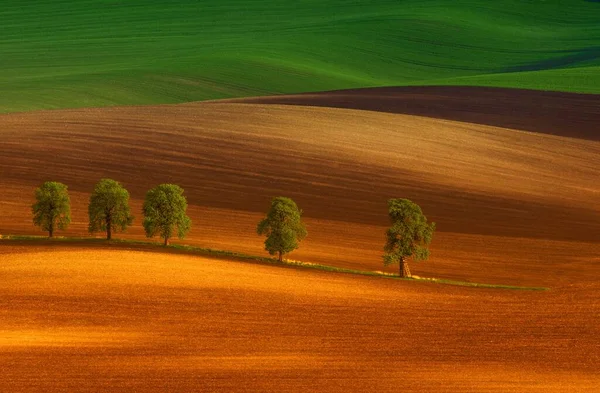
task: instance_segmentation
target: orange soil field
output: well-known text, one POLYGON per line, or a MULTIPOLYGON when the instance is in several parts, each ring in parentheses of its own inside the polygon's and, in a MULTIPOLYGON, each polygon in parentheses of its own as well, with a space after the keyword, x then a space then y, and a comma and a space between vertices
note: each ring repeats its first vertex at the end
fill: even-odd
POLYGON ((130 190, 136 220, 132 229, 116 237, 142 239, 140 206, 146 190, 162 182, 179 183, 186 191, 194 227, 183 243, 265 256, 256 225, 274 195, 291 196, 304 211, 309 236, 289 258, 357 269, 395 271, 381 267, 388 197, 408 197, 421 205, 428 218, 438 223, 430 261, 410 265, 415 275, 490 283, 551 287, 550 291, 539 292, 471 289, 211 260, 196 257, 102 248, 94 250, 74 246, 0 242, 3 345, 13 360, 0 379, 28 391, 52 382, 55 390, 106 385, 125 390, 188 390, 192 387, 246 391, 369 390, 478 391, 593 391, 598 385, 599 336, 600 216, 600 141, 574 138, 564 130, 545 134, 401 114, 357 110, 244 103, 203 103, 182 105, 50 111, 0 115, 0 234, 42 234, 30 223, 34 189, 47 179, 67 183, 72 197, 73 223, 65 236, 86 235, 88 194, 101 177, 115 178, 130 190))
POLYGON ((562 266, 578 271, 591 255, 597 255, 600 238, 600 187, 597 170, 600 166, 600 146, 599 142, 411 116, 342 109, 238 104, 191 104, 170 106, 51 111, 0 116, 0 184, 2 188, 0 234, 42 234, 31 222, 30 208, 35 187, 50 178, 68 184, 72 197, 73 223, 65 235, 86 235, 88 194, 99 179, 106 176, 120 181, 131 191, 135 225, 124 237, 142 238, 140 205, 147 189, 165 181, 181 185, 186 191, 194 227, 185 243, 264 255, 261 238, 255 234, 256 225, 274 195, 292 196, 304 211, 309 233, 300 250, 291 254, 289 258, 369 270, 382 269, 381 256, 387 217, 387 198, 408 197, 421 205, 428 218, 438 223, 431 262, 412 265, 414 274, 499 283, 548 286, 561 278, 556 269, 562 266))
POLYGON ((598 337, 600 333, 599 285, 591 284, 539 292, 465 288, 207 259, 202 257, 106 248, 89 249, 43 244, 33 248, 26 242, 0 246, 0 299, 0 380, 3 391, 134 391, 153 392, 176 391, 322 391, 551 392, 595 392, 600 384, 598 337))

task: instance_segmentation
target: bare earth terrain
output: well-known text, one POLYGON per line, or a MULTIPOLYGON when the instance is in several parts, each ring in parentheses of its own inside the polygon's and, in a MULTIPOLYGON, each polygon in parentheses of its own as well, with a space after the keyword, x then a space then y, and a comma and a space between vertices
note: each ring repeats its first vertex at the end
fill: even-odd
POLYGON ((598 285, 567 287, 544 292, 472 289, 434 284, 416 283, 213 260, 198 257, 106 249, 71 249, 59 245, 32 247, 17 245, 1 246, 0 317, 0 378, 4 391, 99 391, 109 388, 114 391, 340 391, 409 391, 595 392, 600 383, 598 337, 600 329, 598 285))
MULTIPOLYGON (((478 282, 551 287, 542 292, 466 288, 292 269, 104 246, 93 248, 64 244, 0 242, 0 391, 94 391, 109 387, 121 391, 209 390, 242 391, 515 391, 596 391, 600 378, 596 366, 600 360, 600 181, 600 142, 564 127, 533 132, 489 126, 496 121, 460 122, 393 113, 322 107, 245 103, 204 103, 167 106, 48 111, 0 116, 0 234, 42 234, 30 223, 34 189, 47 179, 66 183, 71 193, 73 222, 65 236, 86 235, 88 194, 101 177, 115 178, 131 191, 135 227, 117 237, 143 239, 140 208, 146 190, 162 182, 176 183, 185 188, 194 229, 182 243, 265 256, 255 227, 274 195, 291 196, 304 211, 309 236, 289 258, 357 269, 395 271, 381 265, 388 198, 412 198, 438 226, 430 261, 410 265, 413 274, 478 282)), ((581 119, 582 129, 600 121, 592 115, 581 119)), ((503 111, 500 100, 493 113, 503 111)))
POLYGON ((243 102, 347 108, 415 115, 511 128, 557 135, 564 135, 593 140, 600 141, 600 131, 596 123, 600 115, 600 95, 568 93, 561 92, 462 86, 416 86, 414 87, 397 87, 369 88, 289 95, 261 97, 228 100, 228 102, 243 102))

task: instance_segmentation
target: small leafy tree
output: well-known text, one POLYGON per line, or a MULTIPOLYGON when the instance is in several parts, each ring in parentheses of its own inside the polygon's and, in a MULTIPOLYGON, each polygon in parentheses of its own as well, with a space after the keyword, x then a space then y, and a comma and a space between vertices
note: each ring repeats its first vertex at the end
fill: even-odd
POLYGON ((399 263, 399 273, 400 277, 409 277, 411 276, 406 259, 412 257, 413 260, 426 260, 429 256, 429 251, 428 246, 432 239, 435 228, 435 223, 428 223, 419 206, 408 199, 392 199, 388 200, 389 214, 392 226, 386 231, 387 241, 384 249, 385 253, 383 257, 385 266, 395 263, 399 263))
POLYGON ((47 231, 52 239, 55 229, 65 230, 71 222, 70 211, 70 199, 68 193, 67 186, 58 182, 45 182, 40 187, 35 190, 36 203, 32 205, 33 221, 36 226, 40 226, 42 230, 47 231))
POLYGON ((278 261, 282 262, 283 255, 292 251, 299 247, 299 242, 306 237, 307 233, 304 225, 301 221, 301 216, 302 212, 292 199, 284 197, 277 197, 272 200, 270 210, 267 212, 267 216, 257 225, 257 234, 267 236, 265 243, 265 249, 271 255, 278 253, 278 261))
POLYGON ((169 244, 169 240, 173 235, 174 231, 177 230, 178 238, 183 239, 189 231, 191 227, 191 219, 186 215, 187 205, 186 199, 183 195, 184 190, 179 186, 172 184, 161 184, 147 192, 143 206, 143 213, 144 217, 143 224, 145 230, 146 236, 150 238, 158 234, 164 241, 165 246, 169 244))
POLYGON ((121 184, 114 180, 110 179, 102 179, 96 185, 90 199, 88 207, 89 223, 88 229, 91 234, 100 231, 106 231, 107 240, 112 240, 112 232, 123 231, 133 223, 133 217, 130 213, 129 200, 129 193, 121 184))

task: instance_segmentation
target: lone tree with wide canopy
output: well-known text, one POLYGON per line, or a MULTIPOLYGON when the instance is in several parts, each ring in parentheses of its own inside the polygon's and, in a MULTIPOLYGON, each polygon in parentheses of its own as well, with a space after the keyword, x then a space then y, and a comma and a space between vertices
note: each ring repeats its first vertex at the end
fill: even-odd
POLYGON ((392 225, 386 232, 387 241, 384 249, 385 253, 383 257, 385 266, 395 263, 399 263, 399 277, 412 277, 406 259, 411 258, 416 261, 429 259, 429 251, 428 247, 431 242, 435 228, 435 223, 428 223, 419 206, 413 202, 407 199, 390 199, 388 202, 390 220, 392 225))
POLYGON ((301 221, 301 216, 302 212, 292 199, 284 197, 277 197, 272 200, 270 208, 266 216, 257 226, 257 234, 266 236, 265 245, 265 249, 271 255, 278 254, 278 261, 283 262, 283 255, 292 251, 299 247, 299 242, 306 237, 307 233, 304 225, 301 221))
POLYGON ((187 205, 186 199, 183 195, 184 190, 177 185, 171 184, 161 184, 147 192, 143 206, 143 214, 144 216, 143 225, 147 237, 150 238, 158 234, 164 241, 165 246, 169 244, 169 240, 173 235, 176 229, 179 238, 182 240, 189 231, 191 227, 191 219, 186 215, 187 205))
POLYGON ((47 181, 35 190, 36 203, 32 205, 33 221, 36 226, 40 226, 42 230, 49 232, 49 238, 53 238, 55 229, 65 230, 71 222, 70 199, 68 193, 68 187, 61 183, 57 182, 47 181))
POLYGON ((91 234, 100 231, 106 231, 106 239, 111 241, 113 232, 123 231, 133 223, 133 217, 130 212, 129 201, 129 193, 121 184, 114 180, 110 179, 102 179, 96 185, 93 192, 90 197, 90 201, 88 206, 89 224, 88 229, 91 234))

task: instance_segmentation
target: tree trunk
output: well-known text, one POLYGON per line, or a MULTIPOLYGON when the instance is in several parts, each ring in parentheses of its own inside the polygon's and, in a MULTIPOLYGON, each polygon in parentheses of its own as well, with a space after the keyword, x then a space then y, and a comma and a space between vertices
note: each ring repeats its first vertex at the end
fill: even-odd
POLYGON ((109 240, 109 242, 112 238, 112 235, 111 220, 110 216, 108 216, 106 217, 107 227, 107 240, 109 240))
POLYGON ((403 278, 410 278, 411 276, 410 270, 408 266, 408 263, 403 259, 405 258, 401 258, 399 262, 399 276, 403 278))
POLYGON ((165 237, 164 240, 164 246, 168 246, 169 244, 169 237, 165 237))
POLYGON ((278 260, 280 263, 283 261, 282 257, 282 253, 283 252, 279 251, 278 260))
POLYGON ((54 227, 50 226, 49 231, 49 238, 53 238, 53 228, 54 227))

